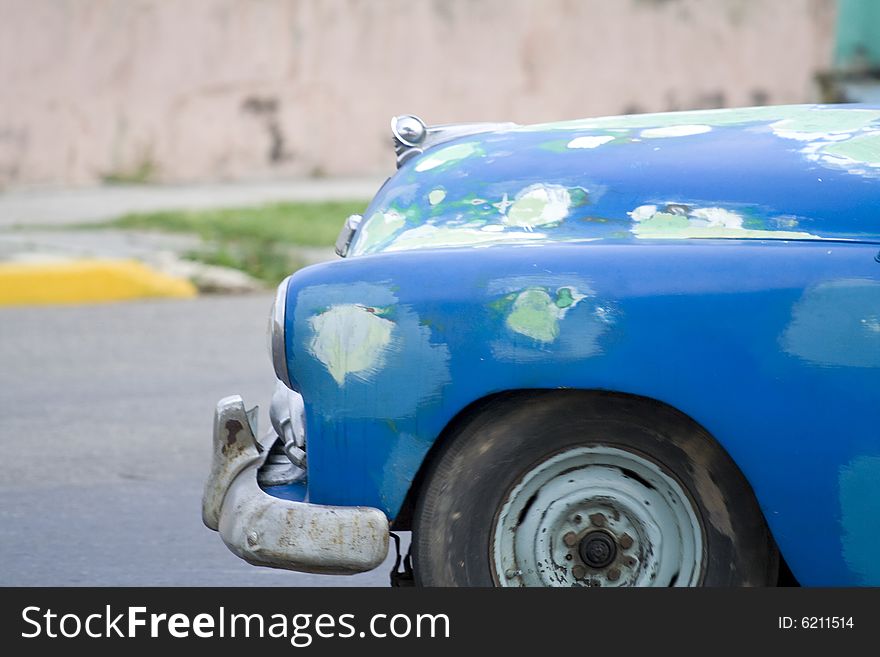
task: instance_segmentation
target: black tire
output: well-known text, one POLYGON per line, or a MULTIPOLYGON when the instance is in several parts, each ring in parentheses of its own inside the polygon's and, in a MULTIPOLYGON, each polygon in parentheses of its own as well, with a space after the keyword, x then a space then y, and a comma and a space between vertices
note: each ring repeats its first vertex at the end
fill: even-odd
POLYGON ((491 536, 504 500, 526 473, 559 452, 575 447, 601 445, 636 453, 658 464, 668 476, 674 478, 690 498, 702 531, 703 556, 698 586, 761 586, 776 585, 780 557, 748 482, 724 450, 698 425, 672 408, 642 398, 577 390, 526 391, 496 398, 461 420, 431 459, 416 504, 413 522, 413 559, 417 586, 496 586, 498 582, 492 564, 491 536))

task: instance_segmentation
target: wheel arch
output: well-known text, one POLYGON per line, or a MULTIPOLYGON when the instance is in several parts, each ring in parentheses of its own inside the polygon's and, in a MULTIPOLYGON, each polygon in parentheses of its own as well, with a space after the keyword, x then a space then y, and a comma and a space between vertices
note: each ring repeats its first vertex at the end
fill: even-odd
MULTIPOLYGON (((521 403, 555 399, 560 395, 569 395, 588 406, 606 400, 625 400, 642 418, 657 413, 674 416, 678 422, 704 436, 726 455, 756 499, 755 492, 739 465, 711 432, 694 418, 669 404, 653 398, 613 390, 571 388, 557 389, 533 388, 529 389, 514 389, 493 393, 472 402, 458 412, 445 426, 423 460, 405 496, 403 503, 392 524, 392 530, 407 531, 411 529, 415 505, 433 464, 443 452, 459 429, 488 412, 504 413, 504 409, 521 403)), ((780 553, 782 561, 780 572, 787 574, 785 583, 796 584, 780 553)))

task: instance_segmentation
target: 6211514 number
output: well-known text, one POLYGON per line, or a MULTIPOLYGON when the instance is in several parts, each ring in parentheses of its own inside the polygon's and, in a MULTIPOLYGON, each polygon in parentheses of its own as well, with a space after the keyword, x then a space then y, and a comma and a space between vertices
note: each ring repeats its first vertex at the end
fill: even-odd
POLYGON ((798 618, 787 616, 780 616, 778 619, 778 629, 854 629, 854 624, 853 617, 835 616, 806 616, 798 618))

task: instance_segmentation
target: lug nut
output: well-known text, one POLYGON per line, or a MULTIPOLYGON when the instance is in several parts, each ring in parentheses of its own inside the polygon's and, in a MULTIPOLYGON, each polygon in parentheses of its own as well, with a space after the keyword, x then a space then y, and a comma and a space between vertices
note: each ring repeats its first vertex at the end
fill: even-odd
POLYGON ((572 574, 574 578, 578 580, 582 579, 586 574, 586 570, 584 566, 580 565, 575 565, 572 569, 572 574))
POLYGON ((577 544, 577 538, 576 534, 572 532, 567 532, 563 537, 563 541, 567 547, 572 547, 577 544))
POLYGON ((590 520, 592 524, 598 527, 604 527, 607 521, 606 517, 600 513, 596 513, 589 516, 590 520))
POLYGON ((608 571, 607 576, 608 580, 613 582, 618 580, 620 576, 620 572, 618 568, 613 568, 608 571))
POLYGON ((619 545, 624 549, 629 549, 633 544, 633 539, 627 534, 623 534, 619 540, 619 545))

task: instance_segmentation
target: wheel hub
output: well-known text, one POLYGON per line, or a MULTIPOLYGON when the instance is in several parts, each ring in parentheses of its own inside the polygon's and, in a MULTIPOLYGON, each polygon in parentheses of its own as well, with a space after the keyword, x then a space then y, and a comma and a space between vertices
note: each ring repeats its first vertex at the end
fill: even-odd
POLYGON ((678 483, 653 462, 637 454, 612 447, 596 446, 574 448, 555 455, 524 474, 519 484, 512 489, 498 514, 491 544, 495 581, 502 586, 585 586, 589 587, 650 586, 691 586, 699 579, 702 567, 702 533, 693 504, 678 483))
POLYGON ((578 552, 581 558, 587 566, 596 569, 604 568, 609 565, 616 559, 617 553, 617 547, 616 543, 608 534, 603 531, 593 531, 585 535, 579 544, 578 552))

